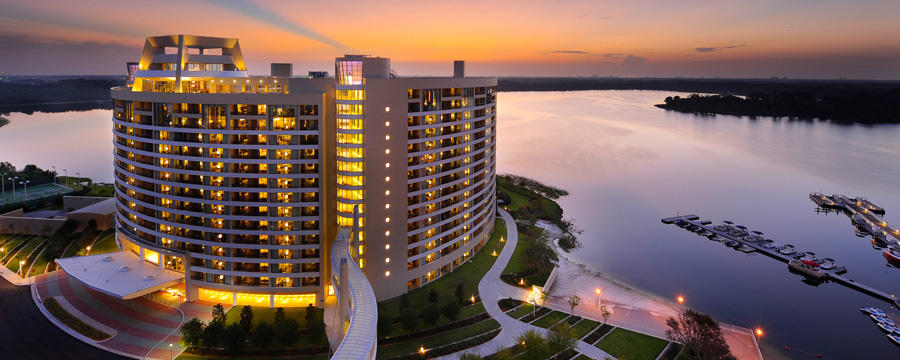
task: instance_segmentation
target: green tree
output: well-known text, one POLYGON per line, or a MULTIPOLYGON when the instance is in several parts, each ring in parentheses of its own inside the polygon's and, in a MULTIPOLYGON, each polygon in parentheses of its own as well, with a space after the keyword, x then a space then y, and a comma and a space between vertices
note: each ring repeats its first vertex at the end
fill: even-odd
POLYGON ((534 330, 529 330, 518 336, 516 342, 522 346, 525 350, 515 359, 528 360, 545 360, 548 356, 547 343, 547 339, 543 337, 540 333, 534 330))
POLYGON ((458 319, 461 310, 459 302, 450 301, 441 308, 441 313, 451 321, 455 321, 458 319))
POLYGON ((284 310, 282 307, 278 307, 280 308, 276 308, 276 311, 274 317, 274 322, 276 325, 282 321, 286 318, 284 310))
POLYGON ((679 314, 678 319, 669 317, 666 322, 669 329, 666 330, 666 336, 669 340, 678 342, 683 344, 685 349, 693 358, 701 360, 726 360, 735 359, 726 343, 718 322, 706 315, 691 309, 687 309, 679 314))
POLYGON ((573 312, 575 307, 578 306, 581 302, 581 298, 574 294, 567 298, 568 302, 568 304, 570 307, 570 312, 573 312))
POLYGON ((420 313, 420 317, 429 325, 435 325, 439 318, 440 314, 435 304, 431 304, 420 313))
POLYGON ((321 320, 315 318, 314 321, 308 324, 307 330, 308 330, 310 338, 316 343, 324 343, 327 336, 325 323, 321 320))
POLYGON ((459 303, 463 303, 465 300, 465 294, 464 285, 461 281, 457 286, 455 290, 454 294, 456 298, 459 303))
POLYGON ((224 335, 225 329, 224 322, 212 320, 203 328, 202 345, 206 352, 213 348, 220 348, 224 340, 224 335))
POLYGON ((307 306, 305 314, 305 319, 307 324, 311 324, 316 318, 316 314, 317 310, 311 303, 307 306))
POLYGON ((253 325, 253 320, 254 314, 251 306, 245 305, 241 310, 239 324, 243 330, 245 334, 249 334, 251 332, 253 325))
POLYGON ((247 339, 247 334, 240 323, 232 323, 225 328, 223 338, 224 349, 227 355, 234 356, 239 355, 245 346, 247 339))
POLYGON ((224 309, 224 308, 221 303, 214 305, 212 309, 212 318, 211 323, 213 322, 217 322, 221 323, 224 328, 224 325, 226 321, 226 315, 224 309))
POLYGON ((388 312, 383 312, 378 315, 377 329, 379 337, 384 337, 389 336, 392 331, 393 327, 393 319, 388 312))
POLYGON ((433 287, 429 290, 428 298, 428 302, 431 303, 437 303, 439 299, 439 294, 435 291, 433 287))
POLYGON ((611 315, 611 313, 608 308, 606 304, 601 304, 600 307, 600 314, 604 321, 604 323, 607 323, 609 318, 611 315))
POLYGON ((270 323, 266 322, 260 322, 255 328, 252 334, 251 341, 255 348, 260 349, 267 349, 272 342, 275 336, 275 329, 270 323))
POLYGON ((298 341, 301 335, 299 324, 295 319, 290 318, 286 318, 280 321, 275 324, 276 332, 276 338, 279 344, 283 347, 289 347, 298 341))
POLYGON ((180 332, 182 336, 181 344, 186 347, 198 347, 201 343, 203 337, 204 327, 204 322, 197 318, 193 318, 182 325, 180 332))
POLYGON ((531 242, 530 246, 525 248, 524 257, 528 260, 525 267, 526 273, 535 274, 542 274, 549 273, 558 261, 557 253, 549 246, 549 239, 544 231, 541 229, 539 235, 531 242))
POLYGON ((410 311, 406 311, 401 314, 400 321, 402 326, 404 330, 406 330, 408 334, 410 334, 415 331, 418 325, 418 318, 410 311))
POLYGON ((562 322, 551 328, 550 331, 547 335, 547 339, 548 345, 553 353, 558 353, 574 349, 577 344, 578 339, 575 335, 574 329, 571 328, 568 323, 562 322))
POLYGON ((409 297, 407 293, 405 293, 401 295, 401 307, 399 310, 401 313, 409 309, 410 305, 410 301, 409 297))

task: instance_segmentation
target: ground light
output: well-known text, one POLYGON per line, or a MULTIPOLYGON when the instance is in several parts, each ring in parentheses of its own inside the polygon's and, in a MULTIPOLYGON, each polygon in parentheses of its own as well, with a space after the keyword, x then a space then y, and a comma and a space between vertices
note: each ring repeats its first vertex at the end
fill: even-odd
POLYGON ((424 346, 420 346, 419 351, 418 349, 419 354, 424 355, 426 352, 426 348, 425 350, 424 346))
POLYGON ((764 330, 762 328, 758 327, 754 330, 754 332, 758 338, 764 335, 764 330))

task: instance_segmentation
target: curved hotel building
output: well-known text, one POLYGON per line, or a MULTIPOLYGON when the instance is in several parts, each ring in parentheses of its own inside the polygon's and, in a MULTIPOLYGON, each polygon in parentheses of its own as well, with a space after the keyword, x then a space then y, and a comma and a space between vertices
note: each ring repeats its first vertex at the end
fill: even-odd
POLYGON ((464 63, 455 62, 453 77, 396 77, 387 58, 353 55, 336 58, 334 78, 323 72, 310 72, 310 76, 293 76, 290 64, 273 64, 270 76, 249 76, 237 39, 174 35, 147 38, 139 63, 129 63, 129 85, 112 89, 118 241, 122 251, 183 281, 187 300, 229 301, 238 304, 289 306, 321 305, 333 289, 328 254, 339 229, 354 226, 354 207, 360 212, 350 251, 380 300, 396 297, 454 270, 481 248, 493 229, 495 213, 496 78, 464 77, 464 63))

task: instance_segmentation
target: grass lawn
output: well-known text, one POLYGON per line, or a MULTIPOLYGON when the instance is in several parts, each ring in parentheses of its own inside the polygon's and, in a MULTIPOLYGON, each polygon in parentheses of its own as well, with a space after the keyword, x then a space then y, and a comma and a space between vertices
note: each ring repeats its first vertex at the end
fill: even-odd
MULTIPOLYGON (((94 255, 114 252, 118 252, 119 250, 116 242, 114 229, 109 229, 100 234, 91 248, 90 254, 94 255)), ((78 252, 78 255, 83 255, 84 249, 80 249, 78 252)))
POLYGON ((600 323, 589 319, 583 319, 575 324, 572 328, 574 332, 574 336, 580 339, 588 334, 601 324, 600 323))
MULTIPOLYGON (((480 301, 478 303, 463 307, 461 310, 457 321, 471 317, 485 312, 484 306, 480 301)), ((418 318, 418 324, 415 331, 420 331, 449 324, 453 322, 448 318, 442 315, 434 325, 427 324, 424 320, 418 318)), ((406 332, 399 324, 395 324, 390 334, 388 335, 379 334, 379 336, 397 336, 406 334, 406 332)))
MULTIPOLYGON (((428 295, 432 288, 439 295, 439 299, 455 299, 454 293, 458 284, 462 283, 467 298, 477 292, 477 285, 486 272, 490 269, 496 259, 491 253, 495 248, 499 254, 505 242, 499 242, 500 235, 506 238, 505 223, 498 217, 495 223, 494 231, 484 247, 471 259, 453 271, 419 288, 407 293, 410 301, 411 309, 423 309, 428 303, 428 295)), ((379 303, 379 312, 386 314, 395 320, 399 319, 401 312, 409 310, 402 307, 401 299, 399 297, 379 303)), ((446 301, 439 301, 438 306, 443 305, 446 301)), ((416 330, 424 330, 423 327, 416 330)))
POLYGON ((67 326, 83 335, 95 340, 100 340, 109 338, 111 335, 97 329, 85 323, 68 312, 56 301, 56 299, 51 297, 46 299, 44 302, 45 308, 56 318, 67 326))
POLYGON ((31 264, 31 269, 28 276, 33 276, 38 275, 44 273, 49 263, 42 255, 43 254, 38 254, 35 259, 32 265, 31 264))
MULTIPOLYGON (((539 227, 519 224, 518 227, 518 240, 517 245, 510 261, 505 268, 501 276, 511 276, 515 274, 523 275, 526 283, 526 287, 530 288, 532 284, 542 286, 550 275, 550 271, 540 274, 536 273, 525 275, 526 271, 527 260, 525 254, 527 250, 535 241, 542 231, 539 227)), ((509 280, 505 279, 509 284, 509 280)), ((512 285, 519 285, 510 283, 512 285)))
POLYGON ((557 323, 568 316, 568 314, 558 311, 554 311, 536 320, 531 323, 536 326, 544 328, 548 328, 557 323))
MULTIPOLYGON (((584 355, 580 355, 573 360, 591 360, 588 356, 584 355)), ((179 358, 180 360, 180 357, 179 358)))
POLYGON ((526 304, 523 304, 510 312, 507 314, 516 319, 518 319, 524 316, 529 314, 533 311, 533 307, 535 307, 531 304, 526 304))
POLYGON ((379 347, 377 351, 377 359, 383 359, 390 358, 415 352, 422 346, 427 349, 445 345, 485 333, 500 327, 499 323, 491 318, 465 327, 439 333, 429 337, 415 339, 408 342, 397 343, 379 347))
POLYGON ((643 359, 654 360, 661 353, 668 343, 666 340, 642 334, 619 328, 616 328, 609 334, 595 345, 597 347, 618 358, 625 358, 631 360, 639 360, 643 359))
POLYGON ((509 197, 510 203, 505 206, 513 215, 517 219, 521 220, 536 219, 542 219, 557 223, 561 221, 563 210, 555 201, 538 193, 521 186, 514 185, 506 178, 502 176, 497 176, 497 188, 509 197))
MULTIPOLYGON (((28 244, 23 247, 16 255, 15 259, 13 259, 7 263, 7 268, 14 272, 18 272, 21 259, 22 260, 27 260, 27 258, 35 248, 43 242, 46 238, 34 236, 28 239, 28 244)), ((28 264, 26 262, 25 267, 27 268, 28 264)))
POLYGON ((3 240, 0 240, 0 247, 3 247, 3 251, 0 254, 0 261, 10 254, 8 253, 28 237, 24 235, 1 235, 3 240))

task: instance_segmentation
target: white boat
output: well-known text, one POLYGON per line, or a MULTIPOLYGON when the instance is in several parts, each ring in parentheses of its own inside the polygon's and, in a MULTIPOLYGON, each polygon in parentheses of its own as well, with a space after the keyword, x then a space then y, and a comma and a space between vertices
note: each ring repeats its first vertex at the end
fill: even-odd
POLYGON ((872 307, 867 307, 863 308, 858 309, 867 314, 879 314, 883 316, 886 315, 884 311, 878 308, 872 307))
POLYGON ((891 334, 895 332, 895 327, 891 325, 884 323, 878 323, 877 326, 883 331, 889 334, 891 334))
POLYGON ((900 335, 896 334, 888 334, 887 337, 895 343, 895 344, 900 345, 900 335))
POLYGON ((786 255, 790 255, 796 252, 796 250, 794 246, 789 244, 788 245, 784 245, 781 249, 778 250, 779 253, 786 255))

